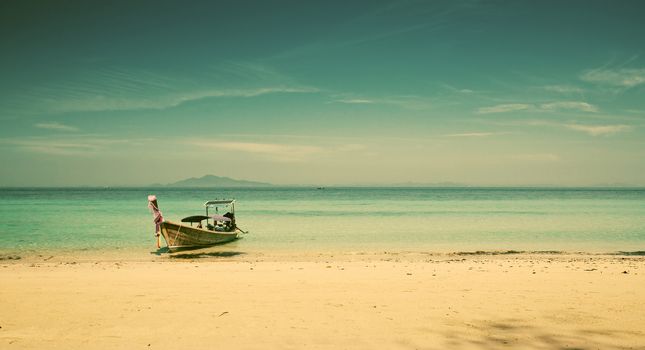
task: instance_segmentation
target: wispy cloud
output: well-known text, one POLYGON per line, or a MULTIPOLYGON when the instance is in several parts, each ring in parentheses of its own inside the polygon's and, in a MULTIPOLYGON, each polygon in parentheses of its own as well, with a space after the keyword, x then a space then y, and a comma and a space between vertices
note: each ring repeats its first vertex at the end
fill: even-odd
POLYGON ((571 124, 564 124, 563 126, 567 128, 572 130, 584 132, 592 136, 597 136, 610 135, 629 130, 632 128, 627 125, 593 125, 571 124))
POLYGON ((322 51, 328 51, 368 44, 416 32, 430 33, 456 25, 448 19, 471 9, 464 3, 457 3, 449 8, 438 11, 434 8, 430 10, 417 8, 413 2, 402 2, 392 2, 380 8, 370 10, 368 4, 366 13, 338 25, 331 26, 327 34, 319 40, 310 42, 301 46, 291 48, 272 57, 274 59, 282 59, 308 55, 314 55, 322 51), (397 12, 401 15, 407 13, 411 22, 403 22, 399 21, 391 22, 392 12, 397 12), (378 24, 379 30, 366 32, 360 29, 375 25, 378 24), (419 12, 425 12, 421 20, 417 19, 419 12))
POLYGON ((201 76, 168 76, 141 70, 107 69, 81 72, 67 79, 35 87, 11 98, 14 106, 24 110, 33 110, 40 113, 88 112, 150 109, 159 110, 176 107, 185 103, 210 98, 249 98, 271 94, 319 93, 319 88, 300 84, 289 77, 261 65, 245 64, 228 64, 218 68, 206 69, 201 76))
POLYGON ((502 133, 488 132, 472 132, 468 133, 462 133, 450 134, 442 135, 445 137, 485 137, 497 135, 499 135, 502 133))
POLYGON ((629 88, 645 83, 645 69, 630 69, 626 68, 614 69, 602 69, 588 70, 581 74, 580 79, 587 82, 629 88))
POLYGON ((477 110, 477 114, 482 114, 503 113, 516 111, 527 110, 533 106, 529 104, 517 104, 501 104, 493 106, 486 107, 482 107, 477 110))
POLYGON ((93 156, 97 154, 107 152, 117 145, 134 145, 130 141, 122 139, 114 139, 96 136, 97 135, 79 135, 74 137, 28 137, 16 139, 10 138, 0 139, 0 144, 9 145, 17 148, 23 151, 34 153, 62 156, 93 156))
POLYGON ((350 94, 339 94, 339 95, 332 96, 336 98, 333 102, 347 104, 362 104, 364 105, 373 104, 397 106, 404 109, 417 110, 422 110, 432 108, 432 103, 428 98, 420 96, 410 95, 399 95, 376 97, 355 97, 350 94))
POLYGON ((202 149, 213 149, 229 151, 239 154, 253 155, 261 159, 281 163, 304 163, 331 157, 332 158, 336 157, 341 154, 352 154, 363 153, 369 151, 368 146, 359 143, 330 141, 327 138, 319 140, 319 144, 299 144, 272 142, 242 141, 215 141, 204 139, 176 139, 177 143, 196 147, 202 149))
POLYGON ((583 101, 556 101, 537 105, 524 103, 506 104, 502 104, 478 108, 476 114, 482 114, 505 113, 511 112, 532 110, 534 111, 549 112, 565 110, 575 110, 585 112, 590 112, 594 113, 599 111, 598 107, 583 101))
POLYGON ((584 89, 575 86, 569 85, 548 85, 543 87, 544 90, 563 94, 579 94, 584 92, 584 89))
POLYGON ((271 160, 282 162, 301 162, 316 154, 323 152, 323 148, 317 146, 276 144, 268 143, 242 142, 222 142, 202 140, 200 141, 189 141, 188 143, 196 146, 254 154, 258 155, 271 160))
POLYGON ((559 155, 551 153, 534 153, 532 154, 517 154, 509 156, 512 160, 534 162, 558 162, 562 159, 559 155))
POLYGON ((585 112, 598 112, 598 108, 595 106, 586 102, 578 101, 558 101, 560 102, 555 102, 543 104, 540 107, 541 109, 550 111, 554 110, 569 109, 577 110, 585 112))
POLYGON ((449 84, 441 84, 442 87, 452 92, 462 94, 471 94, 475 93, 475 91, 470 89, 456 87, 449 84))
POLYGON ((427 97, 418 96, 414 95, 401 95, 397 96, 392 96, 384 98, 377 102, 385 104, 392 105, 407 109, 414 110, 423 110, 432 108, 433 104, 427 97))
POLYGON ((42 123, 38 123, 34 125, 37 128, 53 130, 62 131, 66 131, 75 132, 80 130, 76 127, 70 126, 55 122, 46 122, 42 123))
POLYGON ((178 106, 192 101, 196 101, 208 98, 230 98, 234 97, 247 98, 270 94, 285 93, 311 93, 319 91, 315 88, 309 87, 289 87, 280 86, 276 87, 268 87, 244 89, 219 89, 169 93, 165 95, 136 98, 95 95, 84 96, 77 98, 71 98, 55 101, 50 101, 50 110, 61 112, 104 111, 131 110, 141 110, 148 109, 161 110, 178 106))
POLYGON ((335 151, 344 152, 355 152, 367 150, 367 146, 366 146, 362 144, 357 144, 351 143, 353 144, 346 144, 338 146, 337 145, 334 149, 335 151))
POLYGON ((373 104, 374 102, 373 100, 365 99, 338 99, 340 100, 336 100, 336 102, 348 104, 373 104))
POLYGON ((563 123, 541 120, 533 120, 527 122, 526 125, 544 127, 551 127, 563 129, 567 129, 585 133, 591 136, 605 136, 627 131, 631 130, 632 126, 621 124, 600 125, 596 124, 563 123))

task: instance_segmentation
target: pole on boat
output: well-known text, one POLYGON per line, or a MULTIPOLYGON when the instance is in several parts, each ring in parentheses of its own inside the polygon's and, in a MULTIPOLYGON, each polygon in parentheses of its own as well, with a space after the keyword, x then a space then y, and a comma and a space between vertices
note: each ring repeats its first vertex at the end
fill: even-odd
POLYGON ((149 195, 148 198, 149 203, 149 207, 152 211, 154 216, 155 230, 156 241, 157 247, 159 250, 161 248, 160 243, 160 223, 163 222, 163 217, 161 213, 158 208, 158 204, 157 199, 155 195, 149 195))

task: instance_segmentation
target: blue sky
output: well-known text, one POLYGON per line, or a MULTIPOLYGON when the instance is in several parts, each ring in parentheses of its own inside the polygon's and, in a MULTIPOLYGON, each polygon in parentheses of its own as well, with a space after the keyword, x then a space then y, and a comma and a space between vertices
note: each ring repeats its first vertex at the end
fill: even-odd
POLYGON ((282 184, 378 184, 451 182, 476 185, 550 185, 645 184, 645 5, 640 1, 296 1, 135 1, 93 2, 7 1, 0 3, 0 163, 0 186, 145 185, 210 174, 282 184))

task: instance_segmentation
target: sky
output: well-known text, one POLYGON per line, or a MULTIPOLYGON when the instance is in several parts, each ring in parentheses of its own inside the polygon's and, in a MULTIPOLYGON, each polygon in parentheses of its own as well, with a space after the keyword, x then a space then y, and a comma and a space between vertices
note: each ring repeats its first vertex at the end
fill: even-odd
POLYGON ((345 1, 10 1, 0 1, 0 186, 140 186, 211 174, 283 185, 305 184, 326 185, 459 184, 486 186, 567 186, 622 185, 645 186, 645 1, 345 1))

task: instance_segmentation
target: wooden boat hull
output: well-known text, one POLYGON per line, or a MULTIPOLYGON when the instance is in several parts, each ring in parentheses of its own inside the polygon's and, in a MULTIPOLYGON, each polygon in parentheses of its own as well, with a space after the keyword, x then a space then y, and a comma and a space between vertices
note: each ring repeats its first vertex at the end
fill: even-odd
POLYGON ((226 232, 212 231, 184 225, 179 224, 167 221, 165 221, 160 224, 161 233, 165 240, 170 251, 175 250, 197 248, 220 244, 232 241, 238 239, 238 231, 237 229, 231 232, 226 232))

